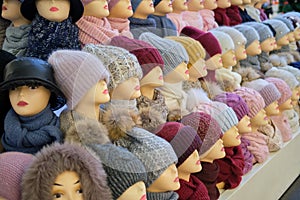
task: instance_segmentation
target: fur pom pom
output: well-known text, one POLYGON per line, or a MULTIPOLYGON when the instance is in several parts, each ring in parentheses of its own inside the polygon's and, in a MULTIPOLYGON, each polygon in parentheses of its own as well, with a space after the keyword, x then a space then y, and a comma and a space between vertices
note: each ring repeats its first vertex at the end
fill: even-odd
POLYGON ((241 85, 243 85, 244 82, 249 82, 257 79, 262 78, 262 74, 261 74, 256 70, 250 67, 245 67, 247 68, 241 68, 237 69, 237 71, 236 72, 240 74, 242 77, 242 81, 241 85))

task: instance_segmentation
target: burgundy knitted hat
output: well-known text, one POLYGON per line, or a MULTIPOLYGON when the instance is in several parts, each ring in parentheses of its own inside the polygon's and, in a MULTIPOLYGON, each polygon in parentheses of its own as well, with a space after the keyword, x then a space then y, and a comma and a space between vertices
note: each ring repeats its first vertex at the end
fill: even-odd
POLYGON ((199 155, 201 155, 209 150, 223 135, 221 128, 216 120, 210 116, 210 115, 203 112, 194 112, 187 115, 182 118, 181 123, 182 123, 187 126, 190 126, 196 130, 198 135, 202 141, 203 142, 199 151, 199 155))
POLYGON ((125 49, 136 56, 142 69, 143 73, 143 77, 147 75, 151 70, 157 66, 159 66, 163 71, 164 62, 159 52, 155 47, 148 43, 144 41, 136 39, 132 39, 124 36, 117 36, 111 39, 110 45, 117 46, 125 49))
POLYGON ((194 27, 190 26, 187 26, 182 29, 181 34, 183 36, 187 36, 192 38, 200 42, 203 47, 204 47, 210 57, 212 57, 217 54, 221 54, 222 52, 221 46, 217 39, 213 34, 209 32, 205 32, 198 29, 194 27))
POLYGON ((239 121, 244 117, 244 116, 249 114, 249 109, 246 103, 238 94, 227 92, 223 93, 222 93, 216 96, 215 96, 214 100, 217 101, 224 103, 233 109, 239 121))
POLYGON ((173 148, 178 158, 178 162, 176 166, 178 167, 196 150, 200 150, 202 144, 202 140, 200 138, 197 134, 196 130, 189 126, 186 126, 180 123, 176 122, 168 122, 164 124, 163 124, 155 131, 156 135, 163 138, 169 142, 173 148))
POLYGON ((277 88, 281 94, 281 96, 279 100, 278 99, 278 104, 280 105, 284 103, 286 101, 292 96, 292 92, 287 83, 281 79, 277 78, 270 77, 265 79, 265 80, 269 82, 274 84, 277 88))

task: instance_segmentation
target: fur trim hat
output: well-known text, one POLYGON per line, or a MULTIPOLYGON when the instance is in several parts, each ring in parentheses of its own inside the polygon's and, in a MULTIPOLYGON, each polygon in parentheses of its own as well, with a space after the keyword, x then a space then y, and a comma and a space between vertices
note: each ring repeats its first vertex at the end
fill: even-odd
POLYGON ((248 22, 244 23, 244 25, 248 25, 254 28, 255 28, 255 29, 258 33, 260 37, 260 40, 258 41, 262 42, 269 38, 273 37, 273 34, 270 28, 266 24, 257 22, 248 22))
POLYGON ((255 29, 255 28, 241 24, 240 25, 234 26, 234 28, 241 32, 245 37, 247 40, 246 44, 246 48, 256 40, 260 41, 260 37, 258 33, 255 29))
POLYGON ((112 199, 111 192, 107 185, 105 172, 100 161, 94 157, 91 153, 79 145, 69 144, 56 144, 43 148, 40 152, 36 154, 36 158, 23 177, 22 186, 22 199, 39 200, 43 199, 46 200, 52 200, 53 196, 51 190, 57 176, 66 171, 73 171, 78 174, 83 194, 83 199, 95 200, 106 199, 112 199))
POLYGON ((271 19, 270 19, 263 21, 264 24, 268 24, 272 26, 276 33, 275 35, 276 41, 277 41, 281 38, 289 33, 290 31, 286 24, 283 22, 279 20, 271 19))
POLYGON ((122 83, 127 80, 133 77, 140 79, 142 78, 143 74, 141 67, 135 55, 131 54, 130 52, 123 48, 113 46, 103 45, 87 44, 83 49, 83 51, 88 52, 97 56, 103 63, 110 73, 110 82, 107 87, 112 90, 118 86, 118 84, 122 83))
POLYGON ((221 46, 222 51, 222 55, 223 54, 230 50, 234 50, 235 48, 233 41, 230 36, 226 33, 213 29, 208 32, 210 32, 217 38, 221 46))
POLYGON ((274 84, 277 88, 281 94, 281 98, 278 100, 278 104, 280 105, 287 101, 292 96, 292 92, 287 83, 283 80, 279 78, 269 77, 265 79, 267 81, 274 84))
POLYGON ((278 78, 284 80, 288 85, 290 89, 291 90, 292 90, 299 85, 299 83, 296 78, 291 72, 284 70, 281 68, 279 68, 273 67, 265 73, 265 76, 268 77, 273 77, 278 78))
POLYGON ((237 30, 232 27, 226 26, 221 26, 212 30, 215 30, 220 31, 225 33, 228 34, 231 38, 234 44, 235 48, 236 49, 237 49, 239 45, 245 45, 247 41, 247 40, 241 32, 237 30))
POLYGON ((187 96, 187 103, 186 101, 187 109, 190 111, 196 111, 198 105, 205 102, 206 103, 212 102, 211 101, 208 97, 207 93, 201 88, 193 88, 189 90, 188 89, 187 96))

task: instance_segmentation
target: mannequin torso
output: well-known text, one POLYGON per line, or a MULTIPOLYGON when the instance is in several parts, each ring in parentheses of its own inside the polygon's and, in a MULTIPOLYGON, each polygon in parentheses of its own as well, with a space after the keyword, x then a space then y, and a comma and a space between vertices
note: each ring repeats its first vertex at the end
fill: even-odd
POLYGON ((126 200, 130 199, 135 200, 133 199, 137 200, 146 199, 146 190, 145 183, 141 181, 139 181, 127 189, 117 200, 126 200))
POLYGON ((225 152, 223 143, 222 139, 219 139, 209 150, 201 155, 200 156, 200 160, 204 162, 213 163, 213 162, 215 159, 219 159, 225 157, 225 152))
POLYGON ((182 179, 188 182, 189 182, 191 173, 195 173, 201 171, 202 169, 202 168, 199 155, 197 150, 195 150, 178 168, 177 167, 178 171, 178 175, 179 179, 182 179))
POLYGON ((155 88, 163 86, 164 82, 163 78, 163 74, 161 69, 158 65, 157 67, 153 68, 147 75, 142 78, 140 82, 141 88, 140 87, 141 93, 142 95, 147 97, 149 99, 153 99, 154 91, 155 88))
POLYGON ((246 51, 247 55, 251 56, 255 56, 260 54, 261 53, 261 49, 260 42, 257 40, 253 41, 246 49, 246 51))

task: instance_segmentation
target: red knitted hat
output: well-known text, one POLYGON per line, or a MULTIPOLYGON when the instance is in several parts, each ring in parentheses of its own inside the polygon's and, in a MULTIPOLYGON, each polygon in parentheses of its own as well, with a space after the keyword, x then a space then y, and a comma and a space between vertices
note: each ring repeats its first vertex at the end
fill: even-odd
POLYGON ((111 39, 110 45, 117 46, 125 49, 136 56, 142 69, 143 73, 143 77, 147 75, 151 70, 157 66, 161 67, 163 70, 164 62, 159 52, 155 47, 148 43, 141 40, 136 39, 132 39, 124 36, 117 36, 111 39))

